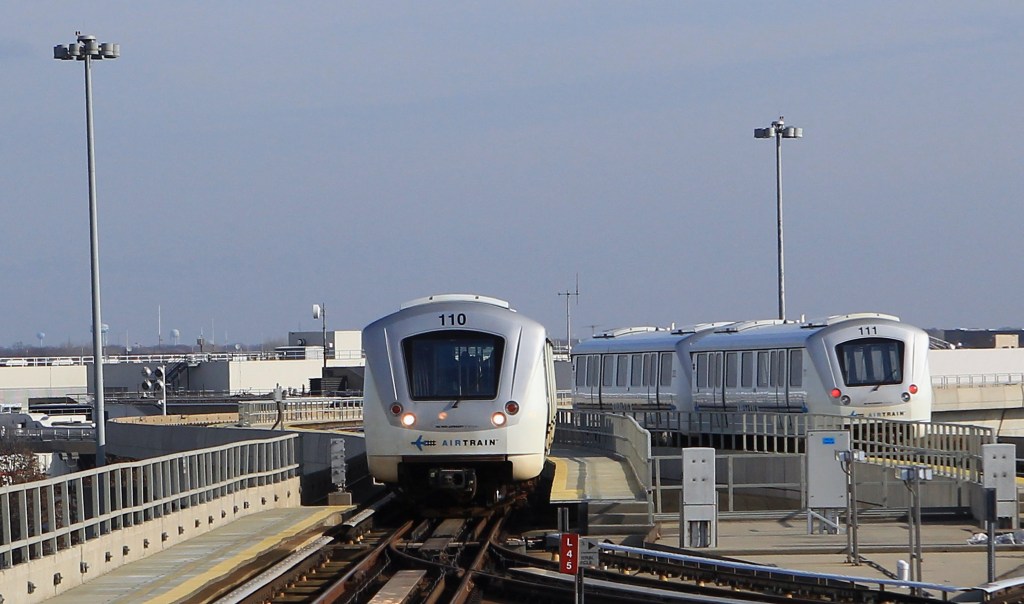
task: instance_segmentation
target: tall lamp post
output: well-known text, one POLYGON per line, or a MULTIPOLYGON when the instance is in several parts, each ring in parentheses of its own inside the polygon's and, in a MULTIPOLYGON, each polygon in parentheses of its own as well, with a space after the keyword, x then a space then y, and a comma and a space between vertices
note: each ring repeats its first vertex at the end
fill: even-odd
POLYGON ((102 338, 103 334, 101 318, 97 209, 95 174, 91 73, 92 60, 115 59, 120 56, 119 44, 111 43, 98 43, 95 36, 77 33, 77 40, 69 45, 58 45, 54 47, 54 58, 58 60, 76 60, 84 62, 85 72, 85 88, 90 228, 92 309, 94 368, 94 418, 96 426, 96 466, 105 465, 105 442, 103 360, 102 338))
MULTIPOLYGON (((314 320, 318 318, 322 319, 323 354, 323 368, 326 372, 327 364, 327 354, 328 346, 326 336, 326 312, 324 304, 313 304, 312 308, 314 320)), ((323 388, 321 385, 321 393, 323 393, 323 388)))
POLYGON ((781 143, 783 138, 803 138, 802 128, 784 126, 784 119, 781 115, 779 119, 766 128, 754 128, 754 138, 764 139, 775 138, 776 142, 777 184, 777 222, 778 244, 778 312, 780 320, 785 320, 784 256, 783 221, 781 143))

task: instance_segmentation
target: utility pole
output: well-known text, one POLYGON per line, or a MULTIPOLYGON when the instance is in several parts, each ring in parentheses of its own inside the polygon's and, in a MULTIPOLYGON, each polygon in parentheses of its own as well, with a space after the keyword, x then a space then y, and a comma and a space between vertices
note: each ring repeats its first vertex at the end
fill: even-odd
POLYGON ((578 305, 579 289, 579 277, 577 272, 576 277, 576 285, 575 292, 568 290, 565 292, 559 292, 558 295, 566 297, 566 321, 567 337, 566 342, 568 354, 571 356, 571 325, 570 298, 574 295, 577 299, 577 303, 578 305))

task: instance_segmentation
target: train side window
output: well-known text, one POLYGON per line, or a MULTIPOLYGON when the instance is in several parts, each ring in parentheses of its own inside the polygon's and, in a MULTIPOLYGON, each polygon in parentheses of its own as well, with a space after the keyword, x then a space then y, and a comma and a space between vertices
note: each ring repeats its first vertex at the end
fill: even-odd
POLYGON ((621 387, 626 387, 629 367, 628 360, 628 355, 617 355, 617 367, 616 386, 621 387))
POLYGON ((642 354, 633 354, 631 357, 631 386, 640 386, 642 382, 642 354))
POLYGON ((697 376, 696 381, 698 389, 703 389, 707 387, 708 383, 708 353, 702 353, 697 355, 696 356, 696 360, 697 376))
POLYGON ((587 355, 587 387, 595 387, 599 385, 599 374, 598 355, 587 355))
POLYGON ((652 359, 653 355, 649 353, 645 353, 643 356, 643 373, 642 386, 648 386, 652 385, 653 381, 651 378, 652 368, 652 359))
POLYGON ((610 354, 603 356, 602 361, 603 366, 602 369, 602 385, 608 387, 612 386, 615 378, 614 364, 615 362, 615 356, 610 354))
POLYGON ((575 383, 577 387, 582 387, 586 385, 586 356, 578 356, 575 358, 576 364, 575 372, 576 376, 575 383))
POLYGON ((757 386, 760 388, 765 388, 769 385, 770 369, 770 360, 769 353, 765 351, 759 351, 757 354, 757 386))
POLYGON ((802 387, 802 350, 794 350, 790 352, 789 379, 789 385, 792 387, 802 387))
POLYGON ((660 367, 659 371, 660 373, 659 384, 664 387, 671 386, 672 380, 672 365, 673 353, 660 353, 660 367))
POLYGON ((741 352, 741 384, 742 388, 748 389, 752 387, 753 381, 753 358, 754 352, 741 352))
POLYGON ((738 353, 734 352, 730 352, 725 354, 725 386, 728 388, 736 388, 738 383, 738 353))

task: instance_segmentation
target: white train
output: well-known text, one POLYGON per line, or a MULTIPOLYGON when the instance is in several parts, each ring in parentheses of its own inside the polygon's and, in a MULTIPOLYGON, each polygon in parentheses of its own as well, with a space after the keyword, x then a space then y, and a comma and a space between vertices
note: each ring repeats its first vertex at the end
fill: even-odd
POLYGON ((777 320, 705 324, 683 329, 632 328, 608 332, 573 347, 574 377, 574 405, 601 408, 650 407, 683 411, 764 411, 855 416, 930 422, 932 395, 927 359, 930 338, 923 330, 900 322, 897 317, 875 313, 858 313, 805 322, 784 322, 777 320))
POLYGON ((429 494, 447 494, 456 502, 501 500, 512 487, 540 476, 554 435, 555 393, 552 347, 542 325, 518 314, 504 301, 477 295, 447 294, 420 299, 404 304, 399 311, 371 323, 362 333, 365 353, 364 424, 368 464, 371 476, 417 499, 429 494))

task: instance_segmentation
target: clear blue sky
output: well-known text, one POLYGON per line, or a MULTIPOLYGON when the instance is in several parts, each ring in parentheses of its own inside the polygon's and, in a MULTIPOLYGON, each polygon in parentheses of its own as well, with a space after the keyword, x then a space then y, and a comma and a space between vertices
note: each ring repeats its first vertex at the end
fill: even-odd
POLYGON ((564 336, 565 292, 579 273, 581 294, 572 307, 575 336, 617 326, 769 318, 777 313, 774 142, 753 139, 752 131, 783 115, 806 136, 783 144, 788 316, 881 310, 923 327, 1024 326, 1020 230, 1024 184, 1024 4, 1017 2, 268 2, 35 2, 7 3, 0 41, 2 140, 0 147, 1 261, 0 346, 46 334, 46 344, 88 342, 91 324, 83 70, 81 64, 52 60, 52 46, 73 41, 76 29, 122 45, 122 58, 94 66, 94 87, 103 313, 111 344, 155 344, 159 304, 164 335, 178 327, 185 342, 216 327, 215 341, 255 343, 299 329, 319 329, 309 310, 313 302, 326 303, 330 328, 359 328, 410 299, 442 292, 473 292, 499 297, 564 336))

